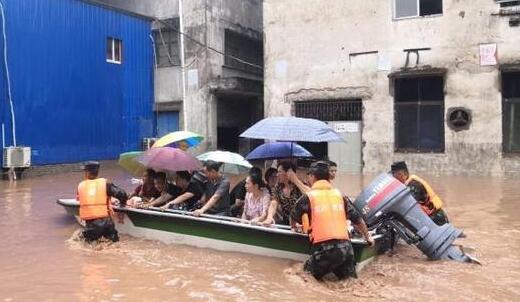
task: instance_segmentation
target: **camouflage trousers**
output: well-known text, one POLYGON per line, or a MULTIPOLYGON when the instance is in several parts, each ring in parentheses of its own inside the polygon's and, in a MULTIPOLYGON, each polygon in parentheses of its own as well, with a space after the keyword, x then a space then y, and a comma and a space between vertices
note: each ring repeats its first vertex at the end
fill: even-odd
POLYGON ((335 274, 340 280, 350 277, 357 278, 356 269, 356 264, 354 256, 353 248, 349 240, 332 240, 323 243, 317 244, 312 247, 312 254, 305 264, 304 269, 312 274, 316 279, 321 280, 326 274, 331 273, 335 274))

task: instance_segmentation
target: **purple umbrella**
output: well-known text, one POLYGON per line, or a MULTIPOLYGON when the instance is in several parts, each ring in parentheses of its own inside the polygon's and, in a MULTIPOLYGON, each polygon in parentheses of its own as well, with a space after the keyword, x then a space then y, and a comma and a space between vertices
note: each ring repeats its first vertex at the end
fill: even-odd
POLYGON ((177 148, 164 147, 150 149, 138 157, 137 160, 148 168, 151 168, 157 171, 168 171, 172 172, 181 171, 192 171, 199 170, 201 166, 200 162, 193 156, 177 148))

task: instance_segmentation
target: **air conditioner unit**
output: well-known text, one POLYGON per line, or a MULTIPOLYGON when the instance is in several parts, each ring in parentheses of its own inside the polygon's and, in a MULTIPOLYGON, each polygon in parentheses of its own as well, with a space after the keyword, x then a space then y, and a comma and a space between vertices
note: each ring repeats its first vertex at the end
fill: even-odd
POLYGON ((31 147, 5 147, 3 150, 3 168, 17 168, 30 167, 31 163, 31 147))
POLYGON ((150 149, 157 139, 158 138, 143 138, 142 146, 142 150, 145 151, 149 149, 150 149))

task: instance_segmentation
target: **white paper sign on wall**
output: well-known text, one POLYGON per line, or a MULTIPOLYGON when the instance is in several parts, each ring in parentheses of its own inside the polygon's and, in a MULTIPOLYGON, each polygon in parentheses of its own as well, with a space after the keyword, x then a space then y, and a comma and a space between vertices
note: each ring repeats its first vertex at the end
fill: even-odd
POLYGON ((488 44, 480 44, 480 65, 483 66, 492 66, 497 65, 497 44, 495 43, 492 43, 488 44))
POLYGON ((390 71, 391 69, 391 58, 389 54, 390 53, 378 53, 378 71, 390 71))
POLYGON ((283 60, 279 60, 281 61, 277 61, 275 65, 275 77, 281 79, 286 78, 287 74, 287 70, 288 66, 287 61, 283 60))
POLYGON ((335 123, 334 126, 334 130, 338 133, 354 133, 359 132, 359 124, 357 123, 351 122, 353 123, 347 122, 343 122, 345 123, 335 123))
POLYGON ((187 73, 187 82, 188 86, 193 87, 198 87, 198 70, 196 69, 189 69, 187 73))

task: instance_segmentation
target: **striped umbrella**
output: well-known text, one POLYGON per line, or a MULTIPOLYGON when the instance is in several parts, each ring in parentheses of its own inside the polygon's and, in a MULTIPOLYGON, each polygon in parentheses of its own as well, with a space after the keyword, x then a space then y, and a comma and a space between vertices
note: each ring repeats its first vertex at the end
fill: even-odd
POLYGON ((152 148, 161 147, 172 147, 179 148, 179 143, 183 141, 187 144, 188 148, 194 147, 200 144, 203 139, 203 136, 193 132, 187 131, 175 131, 177 132, 172 132, 160 138, 153 144, 152 148))

